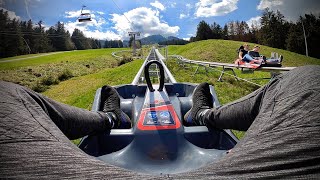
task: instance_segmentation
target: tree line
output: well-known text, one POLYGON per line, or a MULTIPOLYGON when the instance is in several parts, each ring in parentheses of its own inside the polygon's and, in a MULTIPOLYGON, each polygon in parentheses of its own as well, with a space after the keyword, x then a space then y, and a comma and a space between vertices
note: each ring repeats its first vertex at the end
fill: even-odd
POLYGON ((105 41, 104 45, 101 44, 101 41, 93 38, 88 38, 78 29, 74 29, 71 35, 65 28, 63 23, 59 22, 55 25, 46 30, 45 29, 42 20, 35 24, 31 20, 27 21, 20 21, 16 19, 10 19, 7 11, 0 9, 0 58, 27 54, 42 53, 56 51, 82 50, 87 49, 96 49, 104 47, 107 48, 123 47, 122 41, 105 41))
POLYGON ((190 42, 182 39, 170 39, 172 40, 168 40, 161 42, 157 43, 160 45, 184 45, 189 43, 190 42))
POLYGON ((312 14, 306 14, 300 18, 297 22, 290 22, 284 19, 286 18, 278 11, 273 11, 267 8, 263 12, 261 18, 261 24, 259 25, 253 23, 251 27, 244 21, 231 21, 227 23, 222 27, 215 22, 211 25, 204 21, 202 21, 198 24, 196 36, 189 38, 191 42, 210 39, 220 39, 240 41, 250 42, 287 50, 301 54, 306 54, 304 35, 303 29, 304 27, 305 32, 309 56, 317 58, 320 58, 320 49, 318 43, 320 40, 320 16, 316 16, 312 14))

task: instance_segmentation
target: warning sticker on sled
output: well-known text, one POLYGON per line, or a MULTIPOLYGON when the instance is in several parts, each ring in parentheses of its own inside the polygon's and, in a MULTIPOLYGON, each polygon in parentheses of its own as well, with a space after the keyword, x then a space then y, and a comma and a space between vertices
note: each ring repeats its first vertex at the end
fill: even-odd
POLYGON ((170 112, 168 111, 148 111, 146 114, 145 118, 143 122, 143 125, 159 125, 157 126, 166 125, 175 124, 175 123, 172 117, 170 112))

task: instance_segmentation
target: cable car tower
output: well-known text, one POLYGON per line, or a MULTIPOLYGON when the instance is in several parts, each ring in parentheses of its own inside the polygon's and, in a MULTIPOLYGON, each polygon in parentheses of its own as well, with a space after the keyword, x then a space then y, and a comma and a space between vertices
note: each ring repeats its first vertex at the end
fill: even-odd
POLYGON ((82 7, 80 16, 78 18, 78 22, 86 22, 91 21, 91 15, 92 14, 88 13, 83 12, 83 11, 86 6, 84 4, 82 7))
POLYGON ((140 32, 128 32, 129 36, 132 37, 133 37, 133 42, 132 40, 133 46, 132 44, 133 48, 133 56, 137 55, 136 54, 136 48, 137 50, 136 43, 136 38, 135 40, 136 36, 140 36, 140 32))

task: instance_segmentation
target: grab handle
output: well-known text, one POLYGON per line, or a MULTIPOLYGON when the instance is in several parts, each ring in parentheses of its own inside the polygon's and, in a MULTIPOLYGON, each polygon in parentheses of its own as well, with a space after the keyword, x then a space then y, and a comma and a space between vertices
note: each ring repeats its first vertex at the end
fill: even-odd
POLYGON ((149 68, 151 64, 157 64, 160 71, 160 82, 158 91, 163 91, 164 83, 164 78, 165 80, 164 73, 164 69, 162 65, 159 61, 155 60, 154 60, 147 62, 147 63, 144 68, 144 72, 147 85, 150 91, 151 92, 155 91, 152 85, 150 78, 149 72, 149 68))

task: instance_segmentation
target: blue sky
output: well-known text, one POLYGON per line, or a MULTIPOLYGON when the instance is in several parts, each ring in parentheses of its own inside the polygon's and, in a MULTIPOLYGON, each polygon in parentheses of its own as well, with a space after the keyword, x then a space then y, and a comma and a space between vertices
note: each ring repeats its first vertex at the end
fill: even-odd
POLYGON ((72 33, 73 29, 77 28, 83 31, 87 37, 91 37, 99 39, 129 39, 127 31, 137 31, 141 32, 141 37, 158 34, 166 36, 174 36, 187 39, 191 36, 195 36, 197 25, 202 19, 211 24, 215 21, 222 26, 226 23, 233 20, 245 21, 249 24, 253 23, 259 23, 259 18, 263 9, 268 7, 273 10, 280 10, 289 21, 295 21, 301 15, 307 13, 320 14, 320 1, 310 0, 187 0, 183 1, 179 0, 0 0, 0 8, 8 11, 11 18, 17 17, 21 20, 26 20, 31 19, 35 23, 42 20, 47 28, 54 25, 59 21, 64 23, 66 28, 72 33), (92 16, 92 21, 87 23, 81 23, 77 22, 77 18, 80 14, 81 6, 86 5, 86 12, 90 12, 92 16))

